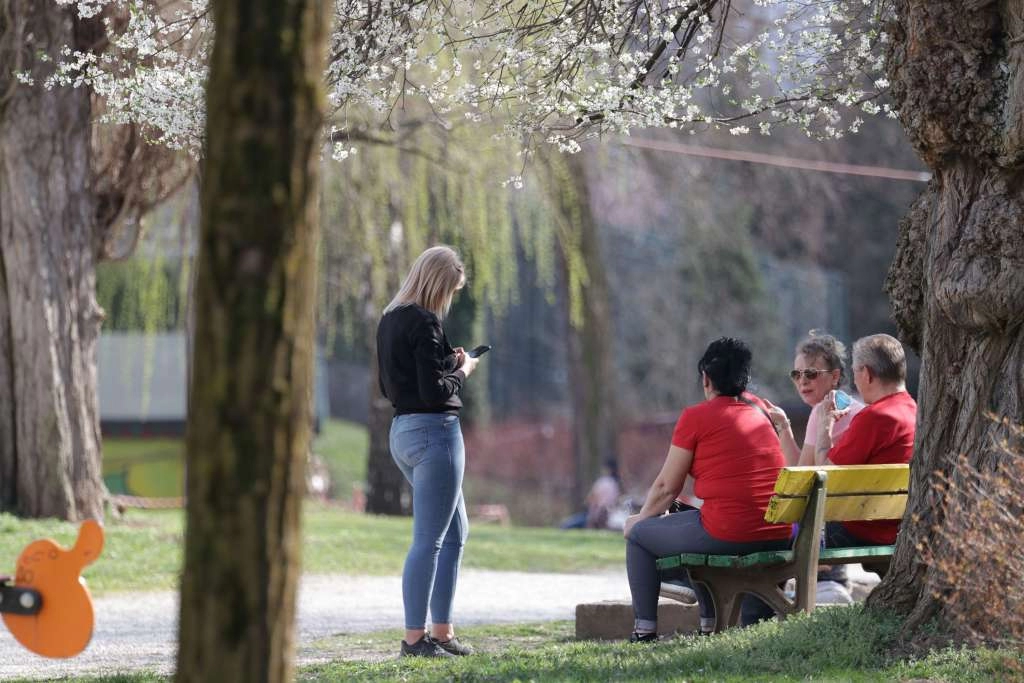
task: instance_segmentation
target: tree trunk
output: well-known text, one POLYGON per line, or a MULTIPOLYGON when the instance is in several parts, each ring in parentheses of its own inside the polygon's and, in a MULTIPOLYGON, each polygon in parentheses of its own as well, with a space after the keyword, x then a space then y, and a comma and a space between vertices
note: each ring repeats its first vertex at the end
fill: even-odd
POLYGON ((401 272, 406 264, 404 241, 404 230, 396 200, 389 202, 391 223, 388 228, 392 235, 400 235, 401 239, 389 239, 382 278, 374 277, 372 261, 366 274, 370 287, 370 304, 366 307, 365 328, 370 360, 370 376, 368 421, 369 445, 367 468, 367 499, 366 512, 398 516, 411 514, 411 495, 405 478, 390 455, 390 427, 394 412, 391 402, 383 396, 379 387, 376 332, 383 308, 400 286, 401 272), (379 282, 383 282, 384 293, 380 291, 379 282))
POLYGON ((910 498, 890 572, 869 599, 871 604, 908 614, 907 633, 934 617, 948 626, 952 623, 938 566, 926 564, 917 549, 923 546, 941 558, 949 531, 962 527, 966 521, 945 516, 942 496, 931 484, 935 471, 951 477, 955 485, 963 480, 954 466, 961 453, 981 472, 991 472, 1005 456, 999 445, 1008 430, 992 417, 1024 424, 1024 223, 1024 185, 1020 182, 1024 150, 1024 68, 1024 8, 1021 3, 978 0, 966 12, 959 1, 899 0, 889 56, 890 81, 903 123, 919 154, 933 171, 933 179, 902 224, 897 253, 887 284, 902 339, 919 352, 922 359, 917 436, 911 470, 910 498))
POLYGON ((566 340, 573 436, 574 496, 577 503, 582 503, 592 482, 598 477, 602 463, 617 460, 617 417, 612 347, 614 336, 606 271, 600 248, 597 222, 592 212, 585 170, 585 151, 577 154, 551 159, 553 180, 549 185, 560 221, 559 240, 559 259, 566 303, 568 307, 566 340))
POLYGON ((207 92, 208 115, 195 312, 195 350, 187 440, 187 527, 184 574, 182 581, 177 680, 185 681, 291 681, 293 674, 295 595, 299 571, 300 513, 312 420, 313 322, 318 232, 319 149, 323 111, 322 83, 328 3, 317 0, 221 0, 213 3, 216 33, 207 92))
POLYGON ((76 22, 71 12, 54 3, 31 0, 0 0, 0 52, 8 60, 3 67, 30 71, 36 85, 11 84, 8 73, 0 74, 0 509, 31 517, 57 517, 69 520, 101 517, 104 491, 101 475, 96 360, 96 346, 103 314, 95 299, 96 205, 90 182, 91 95, 87 88, 45 88, 41 85, 63 45, 75 45, 76 22), (49 63, 37 58, 45 53, 49 63))

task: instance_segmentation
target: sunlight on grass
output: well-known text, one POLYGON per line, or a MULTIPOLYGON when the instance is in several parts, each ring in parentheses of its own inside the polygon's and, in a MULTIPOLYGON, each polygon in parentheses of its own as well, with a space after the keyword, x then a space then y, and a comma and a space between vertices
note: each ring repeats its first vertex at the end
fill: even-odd
POLYGON ((477 647, 479 655, 447 661, 398 659, 396 653, 400 630, 325 639, 315 644, 317 654, 362 661, 344 661, 301 668, 299 681, 396 681, 408 682, 446 680, 473 681, 670 681, 884 681, 917 679, 955 681, 1007 680, 1022 663, 1020 653, 979 649, 944 649, 913 660, 899 660, 889 654, 899 623, 895 617, 869 613, 859 606, 822 609, 781 622, 771 622, 710 637, 681 636, 651 645, 574 640, 572 622, 461 628, 459 637, 477 647))
MULTIPOLYGON (((303 570, 308 574, 400 575, 411 534, 411 519, 358 514, 337 507, 310 502, 304 507, 303 532, 303 570)), ((93 592, 175 589, 182 561, 184 512, 180 510, 131 510, 120 520, 108 519, 105 525, 106 543, 100 559, 85 569, 85 576, 93 592)), ((498 570, 565 572, 604 570, 623 567, 623 541, 617 533, 491 526, 482 524, 473 526, 464 559, 464 567, 498 570)), ((51 520, 22 520, 3 513, 0 517, 0 573, 13 573, 16 557, 30 541, 48 536, 68 548, 77 536, 77 525, 51 520)))

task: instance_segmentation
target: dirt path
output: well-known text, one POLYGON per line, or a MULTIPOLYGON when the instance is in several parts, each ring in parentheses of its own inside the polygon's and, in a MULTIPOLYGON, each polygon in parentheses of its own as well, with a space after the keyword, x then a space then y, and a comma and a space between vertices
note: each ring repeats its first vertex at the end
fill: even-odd
MULTIPOLYGON (((97 675, 146 670, 168 673, 172 670, 175 648, 177 608, 175 592, 114 594, 96 599, 96 628, 91 644, 82 655, 69 661, 50 660, 27 653, 0 625, 0 680, 15 678, 45 679, 88 674, 97 675)), ((628 600, 629 593, 624 570, 594 574, 542 574, 472 570, 461 571, 455 607, 457 622, 463 625, 572 619, 577 603, 613 599, 628 600)), ((402 627, 401 577, 357 577, 333 575, 304 577, 300 588, 299 609, 299 662, 308 663, 323 657, 312 644, 319 639, 334 635, 366 632, 402 627)))

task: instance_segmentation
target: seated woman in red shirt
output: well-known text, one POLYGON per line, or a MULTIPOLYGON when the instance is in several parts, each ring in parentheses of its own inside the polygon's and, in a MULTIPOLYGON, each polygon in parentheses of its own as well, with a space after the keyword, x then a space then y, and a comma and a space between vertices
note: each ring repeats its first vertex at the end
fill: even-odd
MULTIPOLYGON (((628 517, 623 531, 627 541, 627 570, 635 616, 635 629, 630 642, 656 641, 657 601, 661 583, 656 566, 657 558, 682 553, 739 554, 788 548, 791 528, 788 524, 770 525, 763 518, 779 471, 785 463, 778 436, 760 398, 746 392, 752 356, 746 344, 737 339, 723 338, 711 343, 698 365, 706 401, 685 409, 678 420, 664 465, 650 489, 640 513, 628 517), (682 488, 688 474, 695 479, 695 494, 704 501, 702 508, 669 515, 664 514, 682 488)), ((699 585, 695 589, 701 609, 701 631, 712 631, 715 624, 714 607, 708 592, 699 585)))

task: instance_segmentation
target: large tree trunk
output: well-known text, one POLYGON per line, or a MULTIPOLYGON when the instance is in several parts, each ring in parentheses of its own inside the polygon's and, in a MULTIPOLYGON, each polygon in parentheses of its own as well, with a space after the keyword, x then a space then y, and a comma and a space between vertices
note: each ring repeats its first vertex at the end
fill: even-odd
POLYGON ((568 308, 566 342, 572 420, 574 475, 574 498, 579 505, 599 474, 602 463, 617 460, 617 415, 612 351, 613 335, 607 277, 599 243, 598 226, 592 211, 585 167, 585 151, 577 154, 550 158, 553 181, 548 186, 561 224, 559 232, 559 258, 562 284, 568 308))
POLYGON ((0 509, 31 517, 56 517, 72 520, 101 517, 104 489, 101 478, 96 361, 96 347, 102 315, 95 298, 96 210, 90 175, 90 93, 88 88, 45 88, 41 85, 63 45, 75 45, 76 22, 72 12, 53 3, 34 0, 0 0, 0 53, 7 59, 2 68, 23 69, 33 74, 37 85, 12 85, 9 73, 0 73, 0 509), (50 62, 38 60, 45 53, 50 62))
POLYGON ((187 532, 179 630, 178 681, 288 681, 292 679, 293 632, 300 543, 300 513, 312 420, 313 321, 318 233, 319 142, 323 110, 322 84, 328 4, 321 0, 221 0, 213 3, 216 34, 207 93, 208 120, 202 192, 202 213, 195 310, 195 349, 187 441, 187 532))
POLYGON ((960 2, 925 0, 897 1, 898 18, 891 32, 890 79, 905 128, 919 153, 935 175, 902 224, 897 255, 887 283, 901 335, 922 357, 918 425, 909 501, 891 570, 869 601, 908 615, 908 631, 934 617, 947 624, 952 621, 939 566, 925 563, 917 550, 920 544, 941 558, 950 530, 964 526, 964 520, 944 516, 942 495, 932 486, 932 473, 939 472, 962 484, 955 460, 962 454, 981 472, 991 472, 1005 456, 998 445, 1008 430, 991 416, 1024 424, 1024 186, 1021 182, 1024 142, 1024 10, 1020 2, 974 1, 966 10, 960 2))

